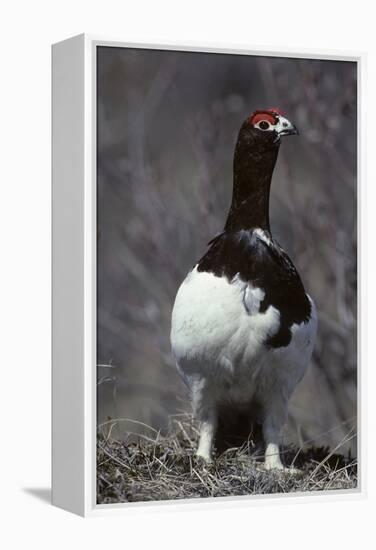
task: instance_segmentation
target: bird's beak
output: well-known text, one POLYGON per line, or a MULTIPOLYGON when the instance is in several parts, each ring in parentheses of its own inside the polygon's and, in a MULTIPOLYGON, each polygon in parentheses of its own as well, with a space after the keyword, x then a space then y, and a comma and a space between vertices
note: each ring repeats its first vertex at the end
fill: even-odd
POLYGON ((299 135, 299 132, 296 126, 292 124, 290 128, 286 128, 281 131, 279 135, 281 136, 292 135, 299 135))
POLYGON ((284 117, 281 116, 279 119, 277 128, 276 129, 278 133, 279 136, 294 135, 298 135, 299 133, 297 127, 284 117))

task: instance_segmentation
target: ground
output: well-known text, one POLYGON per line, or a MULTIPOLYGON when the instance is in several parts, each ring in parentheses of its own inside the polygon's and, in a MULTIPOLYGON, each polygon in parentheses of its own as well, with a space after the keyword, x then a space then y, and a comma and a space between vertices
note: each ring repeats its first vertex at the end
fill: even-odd
POLYGON ((268 472, 263 469, 262 445, 250 439, 239 448, 231 448, 217 456, 211 464, 206 464, 194 456, 197 443, 197 429, 191 417, 187 415, 179 415, 171 418, 171 427, 168 434, 164 436, 150 428, 147 435, 142 435, 135 441, 134 434, 121 441, 111 436, 118 420, 110 420, 103 425, 98 433, 97 468, 97 504, 226 496, 354 489, 357 487, 357 460, 321 448, 296 449, 290 446, 282 446, 282 458, 285 464, 299 469, 301 473, 297 475, 286 472, 268 472))

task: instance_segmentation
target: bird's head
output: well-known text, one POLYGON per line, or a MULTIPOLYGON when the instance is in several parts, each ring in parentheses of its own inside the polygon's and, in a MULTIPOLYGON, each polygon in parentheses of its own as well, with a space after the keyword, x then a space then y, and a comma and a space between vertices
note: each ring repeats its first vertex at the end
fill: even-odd
POLYGON ((280 144, 281 137, 291 135, 298 134, 297 127, 287 119, 279 109, 274 108, 263 110, 258 110, 246 119, 241 128, 239 134, 239 139, 246 145, 263 149, 274 148, 280 144))

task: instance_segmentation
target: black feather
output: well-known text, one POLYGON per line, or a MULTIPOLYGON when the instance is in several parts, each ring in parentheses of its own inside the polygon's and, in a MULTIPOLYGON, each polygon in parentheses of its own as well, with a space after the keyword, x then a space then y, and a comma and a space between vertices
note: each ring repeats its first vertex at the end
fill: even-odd
POLYGON ((287 346, 291 340, 291 326, 295 323, 309 322, 311 311, 311 306, 298 273, 290 259, 284 251, 268 232, 264 231, 269 243, 259 236, 257 231, 250 229, 222 233, 214 238, 208 251, 198 262, 197 270, 213 273, 217 277, 226 277, 230 282, 237 274, 241 280, 265 291, 265 296, 260 305, 260 312, 265 312, 270 305, 274 307, 280 312, 280 326, 279 331, 265 342, 267 346, 275 348, 287 346))

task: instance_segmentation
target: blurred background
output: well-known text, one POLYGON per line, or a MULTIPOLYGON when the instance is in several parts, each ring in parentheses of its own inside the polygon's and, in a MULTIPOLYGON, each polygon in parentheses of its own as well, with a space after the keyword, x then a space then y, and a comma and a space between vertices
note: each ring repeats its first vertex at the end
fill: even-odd
MULTIPOLYGON (((281 147, 272 185, 270 218, 273 235, 288 253, 298 269, 306 289, 316 302, 319 319, 318 335, 311 367, 292 398, 284 440, 300 445, 327 445, 338 452, 356 454, 357 362, 356 340, 357 240, 356 222, 357 94, 357 66, 351 62, 99 47, 97 63, 97 159, 98 209, 97 294, 98 424, 109 418, 127 418, 163 430, 167 428, 170 415, 191 410, 187 391, 175 369, 169 341, 171 311, 177 289, 187 273, 207 249, 207 242, 223 228, 231 200, 233 153, 238 131, 244 119, 258 108, 279 107, 298 128, 301 136, 285 139, 281 147)), ((116 436, 120 438, 125 431, 141 431, 141 424, 122 421, 116 427, 116 436)))

